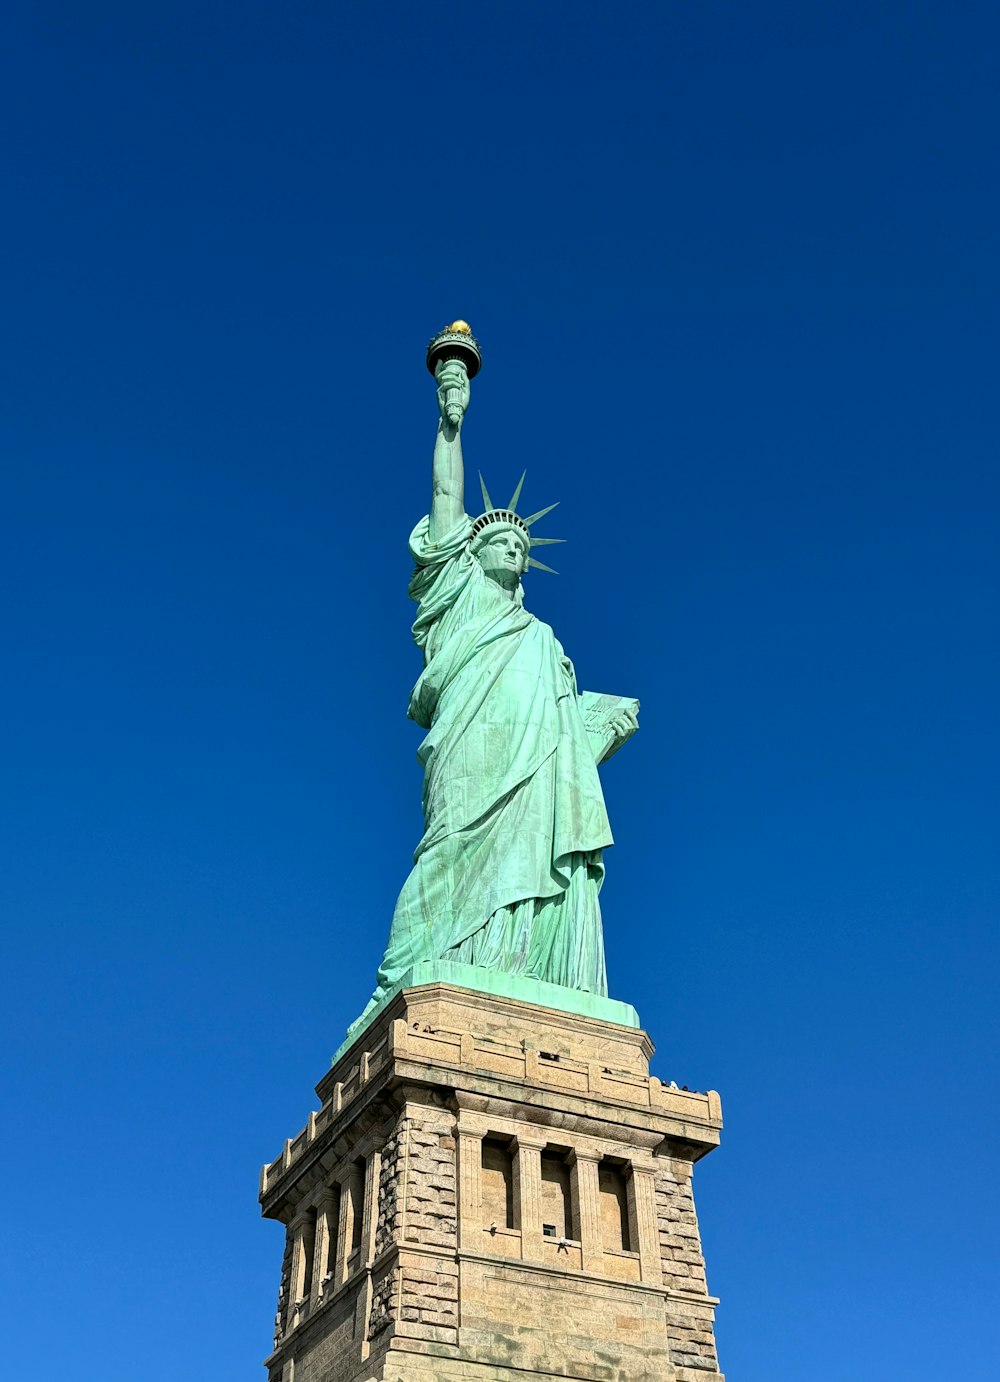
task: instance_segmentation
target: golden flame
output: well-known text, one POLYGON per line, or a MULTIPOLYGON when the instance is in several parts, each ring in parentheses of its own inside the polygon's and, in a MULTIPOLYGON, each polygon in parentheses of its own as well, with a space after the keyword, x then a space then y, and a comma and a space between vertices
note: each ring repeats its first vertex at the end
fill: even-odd
POLYGON ((449 325, 446 330, 452 332, 457 332, 467 334, 471 334, 471 328, 468 323, 463 320, 456 320, 449 325))

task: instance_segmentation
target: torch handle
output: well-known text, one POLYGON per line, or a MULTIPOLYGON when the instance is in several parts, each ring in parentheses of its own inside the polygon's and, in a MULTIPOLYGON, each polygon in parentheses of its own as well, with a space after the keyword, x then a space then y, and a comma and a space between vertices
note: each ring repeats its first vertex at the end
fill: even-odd
POLYGON ((461 390, 454 388, 449 388, 445 396, 445 411, 448 422, 454 427, 458 427, 461 423, 464 416, 465 409, 461 401, 461 390))
MULTIPOLYGON (((465 411, 465 406, 462 401, 463 388, 453 386, 445 389, 444 400, 444 413, 447 421, 452 427, 457 428, 461 425, 465 411)), ((464 359, 453 357, 440 363, 459 365, 467 376, 467 369, 464 359)))

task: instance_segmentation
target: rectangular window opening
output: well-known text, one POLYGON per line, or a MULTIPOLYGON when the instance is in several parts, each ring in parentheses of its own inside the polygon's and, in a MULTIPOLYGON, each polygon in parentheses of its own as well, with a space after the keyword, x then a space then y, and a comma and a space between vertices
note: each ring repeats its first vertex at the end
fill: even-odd
POLYGON ((481 1165, 481 1191, 484 1228, 493 1224, 506 1229, 515 1229, 514 1204, 514 1173, 513 1154, 508 1139, 485 1137, 482 1142, 481 1165))
POLYGON ((598 1167, 599 1200, 602 1242, 606 1251, 633 1251, 629 1211, 628 1178, 624 1167, 608 1161, 602 1161, 598 1167))
POLYGON ((570 1170, 564 1155, 546 1150, 541 1156, 541 1206, 543 1221, 552 1225, 556 1231, 552 1236, 568 1239, 572 1238, 571 1213, 570 1170))
POLYGON ((325 1245, 326 1256, 325 1261, 321 1264, 323 1279, 329 1279, 334 1273, 337 1253, 340 1213, 340 1187, 336 1186, 327 1213, 327 1223, 325 1245))
POLYGON ((310 1213, 303 1229, 302 1251, 303 1255, 301 1298, 307 1299, 311 1296, 314 1276, 317 1213, 314 1208, 310 1213))
POLYGON ((349 1182, 349 1192, 351 1199, 351 1226, 350 1251, 352 1255, 360 1248, 362 1236, 365 1171, 365 1161, 360 1159, 355 1162, 349 1182))

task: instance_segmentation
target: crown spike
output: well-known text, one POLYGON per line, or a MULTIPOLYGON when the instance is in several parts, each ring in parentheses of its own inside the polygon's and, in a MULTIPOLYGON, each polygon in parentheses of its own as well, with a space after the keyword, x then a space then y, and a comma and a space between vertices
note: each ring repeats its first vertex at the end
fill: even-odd
POLYGON ((567 540, 548 537, 531 537, 531 545, 533 548, 540 545, 548 545, 564 543, 567 540))
POLYGON ((507 507, 509 511, 516 512, 516 507, 520 497, 521 492, 526 475, 526 469, 522 474, 511 499, 510 500, 507 507))
POLYGON ((479 476, 485 512, 492 512, 494 507, 491 500, 483 477, 480 470, 479 476))
POLYGON ((556 502, 539 511, 527 518, 523 520, 526 526, 529 527, 535 522, 547 514, 558 505, 559 501, 556 502))
POLYGON ((559 574, 553 568, 529 556, 527 564, 529 568, 532 568, 548 572, 552 574, 559 574))

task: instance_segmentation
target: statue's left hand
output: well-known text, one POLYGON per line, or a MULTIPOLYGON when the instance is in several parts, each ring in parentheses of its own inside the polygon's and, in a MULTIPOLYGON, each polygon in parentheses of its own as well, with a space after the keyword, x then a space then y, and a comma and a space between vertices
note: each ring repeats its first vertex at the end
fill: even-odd
POLYGON ((618 712, 608 721, 608 725, 618 740, 623 741, 639 728, 637 716, 632 710, 623 710, 618 712))

